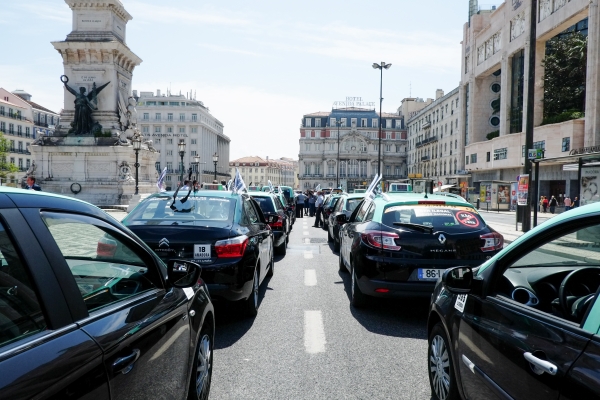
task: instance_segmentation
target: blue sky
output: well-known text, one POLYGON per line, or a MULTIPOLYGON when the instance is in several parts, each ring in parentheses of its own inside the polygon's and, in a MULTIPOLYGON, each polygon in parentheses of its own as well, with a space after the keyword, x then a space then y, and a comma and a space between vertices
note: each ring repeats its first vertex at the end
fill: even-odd
MULTIPOLYGON (((458 86, 460 78, 460 43, 468 9, 468 0, 411 0, 277 1, 121 0, 133 19, 127 25, 127 44, 144 62, 134 70, 133 87, 139 91, 164 91, 170 87, 173 93, 196 91, 197 96, 225 126, 225 134, 231 138, 231 159, 249 155, 297 158, 300 121, 304 113, 330 110, 334 101, 358 95, 365 101, 379 101, 379 72, 371 68, 371 63, 385 61, 394 65, 383 74, 383 112, 394 112, 404 97, 434 97, 437 87, 447 92, 458 86)), ((0 86, 8 90, 23 89, 34 95, 32 100, 58 112, 63 106, 63 90, 59 78, 63 71, 61 58, 49 42, 64 39, 71 30, 71 11, 63 0, 3 1, 0 13, 0 28, 3 33, 3 58, 0 62, 0 86)))

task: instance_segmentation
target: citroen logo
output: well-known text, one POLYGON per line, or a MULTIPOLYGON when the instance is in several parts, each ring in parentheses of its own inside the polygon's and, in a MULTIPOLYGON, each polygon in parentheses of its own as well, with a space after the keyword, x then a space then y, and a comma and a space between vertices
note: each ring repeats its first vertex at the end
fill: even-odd
POLYGON ((162 247, 164 245, 168 247, 169 246, 169 242, 167 238, 164 238, 159 241, 159 247, 162 247))
POLYGON ((442 234, 441 233, 438 237, 439 242, 443 245, 444 245, 446 241, 446 237, 442 234))

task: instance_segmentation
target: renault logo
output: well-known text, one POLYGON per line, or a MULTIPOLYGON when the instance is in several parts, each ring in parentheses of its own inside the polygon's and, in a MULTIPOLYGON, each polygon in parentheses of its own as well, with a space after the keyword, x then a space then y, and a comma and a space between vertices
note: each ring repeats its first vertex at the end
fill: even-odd
POLYGON ((439 242, 443 245, 444 245, 446 241, 446 237, 442 234, 441 233, 438 237, 439 242))
POLYGON ((167 238, 164 238, 159 241, 159 247, 163 246, 164 245, 168 247, 169 246, 169 242, 167 238))

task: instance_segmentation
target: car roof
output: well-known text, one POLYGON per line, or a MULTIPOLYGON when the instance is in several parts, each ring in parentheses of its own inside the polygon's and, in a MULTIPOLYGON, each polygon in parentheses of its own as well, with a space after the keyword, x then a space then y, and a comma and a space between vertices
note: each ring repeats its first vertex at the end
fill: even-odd
POLYGON ((375 197, 375 201, 378 203, 397 203, 418 204, 418 202, 427 201, 442 201, 447 204, 473 206, 463 198, 457 195, 437 194, 432 194, 405 192, 401 193, 385 193, 384 195, 375 197))
MULTIPOLYGON (((231 198, 240 195, 239 193, 235 193, 230 191, 222 190, 200 190, 191 192, 190 197, 197 197, 206 196, 227 198, 231 198)), ((154 198, 171 198, 175 195, 175 191, 165 191, 163 192, 155 193, 147 197, 147 199, 154 198)), ((187 195, 188 190, 179 190, 178 195, 183 197, 187 195)))

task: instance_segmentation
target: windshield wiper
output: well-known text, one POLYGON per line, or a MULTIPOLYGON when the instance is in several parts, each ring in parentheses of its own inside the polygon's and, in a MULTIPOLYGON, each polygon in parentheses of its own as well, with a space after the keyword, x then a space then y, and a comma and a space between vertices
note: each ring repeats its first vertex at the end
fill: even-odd
POLYGON ((395 226, 399 226, 406 227, 412 229, 417 230, 428 233, 433 233, 433 227, 428 226, 419 224, 408 223, 402 222, 393 222, 394 227, 395 226))

